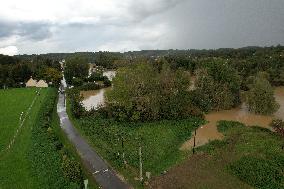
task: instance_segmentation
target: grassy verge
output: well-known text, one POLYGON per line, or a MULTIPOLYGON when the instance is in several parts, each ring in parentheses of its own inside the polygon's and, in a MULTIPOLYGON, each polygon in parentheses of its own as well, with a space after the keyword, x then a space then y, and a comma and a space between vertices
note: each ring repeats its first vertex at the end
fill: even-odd
POLYGON ((28 157, 31 163, 32 171, 32 177, 38 180, 39 186, 38 188, 80 188, 82 185, 82 173, 79 165, 74 158, 63 145, 58 136, 54 131, 52 123, 52 115, 54 111, 54 105, 56 104, 57 94, 56 89, 49 89, 46 97, 42 103, 42 105, 38 112, 36 119, 35 124, 32 128, 31 132, 32 134, 31 138, 32 142, 29 148, 28 157))
POLYGON ((68 113, 73 123, 99 153, 106 160, 117 170, 122 174, 129 183, 136 187, 142 187, 136 179, 139 175, 139 160, 138 149, 140 145, 142 146, 143 170, 145 178, 145 172, 151 172, 152 175, 158 175, 167 170, 172 166, 177 164, 185 158, 187 154, 179 150, 180 145, 190 137, 193 130, 200 125, 203 121, 197 118, 175 121, 163 121, 148 123, 120 123, 113 120, 94 117, 87 117, 80 119, 75 119, 70 112, 70 107, 68 103, 68 113), (124 159, 123 158, 123 153, 125 154, 124 159), (124 160, 126 161, 126 165, 124 164, 124 160))

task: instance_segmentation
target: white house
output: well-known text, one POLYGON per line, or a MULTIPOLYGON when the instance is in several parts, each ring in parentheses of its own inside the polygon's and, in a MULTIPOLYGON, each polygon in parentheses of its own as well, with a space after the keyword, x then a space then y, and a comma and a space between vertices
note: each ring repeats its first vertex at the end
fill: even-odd
POLYGON ((48 86, 48 84, 43 80, 39 80, 36 85, 36 87, 43 88, 49 87, 48 86))
POLYGON ((26 87, 36 87, 37 81, 35 80, 33 80, 32 76, 26 83, 26 87))
POLYGON ((38 82, 31 77, 26 83, 26 87, 37 87, 44 88, 48 87, 48 84, 43 80, 39 80, 38 82))

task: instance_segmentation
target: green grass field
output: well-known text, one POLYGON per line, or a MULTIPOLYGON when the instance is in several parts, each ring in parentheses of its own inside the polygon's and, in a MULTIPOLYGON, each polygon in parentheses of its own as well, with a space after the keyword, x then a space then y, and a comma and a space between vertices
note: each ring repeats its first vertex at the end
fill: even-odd
MULTIPOLYGON (((11 89, 7 90, 0 90, 0 102, 1 106, 0 111, 0 125, 1 129, 0 136, 0 151, 7 147, 9 142, 15 133, 19 125, 19 119, 21 112, 26 112, 36 95, 35 91, 37 90, 35 89, 11 89)), ((42 92, 43 95, 39 99, 43 99, 46 92, 44 89, 42 92)), ((30 114, 32 115, 30 120, 34 118, 34 114, 30 114)), ((37 109, 39 104, 35 104, 37 109)))
MULTIPOLYGON (((56 112, 56 108, 57 90, 50 88, 41 90, 41 94, 36 98, 36 88, 22 88, 18 89, 0 90, 0 102, 1 106, 0 111, 0 132, 1 149, 0 154, 0 189, 9 189, 13 188, 22 189, 36 189, 61 188, 76 189, 82 187, 82 183, 86 176, 82 172, 79 160, 73 147, 66 139, 59 126, 59 119, 56 112), (14 143, 10 149, 5 149, 13 137, 19 125, 19 116, 22 111, 26 112, 35 97, 35 102, 22 127, 19 131, 14 143), (79 172, 74 172, 74 167, 79 167, 79 172), (69 161, 64 161, 65 158, 69 161)), ((98 188, 92 181, 90 188, 98 188)))
MULTIPOLYGON (((152 175, 159 175, 166 170, 179 163, 187 157, 188 153, 179 150, 180 145, 190 137, 193 130, 203 123, 202 119, 194 118, 185 120, 173 121, 162 121, 147 123, 121 123, 108 119, 102 119, 95 117, 86 117, 88 118, 78 119, 72 118, 73 123, 99 153, 106 160, 118 171, 125 177, 125 179, 135 187, 142 187, 138 181, 135 181, 135 177, 139 177, 139 159, 138 150, 141 143, 142 148, 143 168, 144 176, 145 178, 145 172, 151 172, 152 175), (125 160, 128 164, 124 166, 122 155, 124 151, 125 155, 125 160), (123 143, 124 147, 122 147, 122 136, 124 141, 123 143)), ((69 115, 71 118, 70 106, 69 109, 69 115)))
POLYGON ((47 89, 41 89, 41 95, 37 97, 37 99, 32 108, 24 124, 17 137, 13 146, 9 150, 5 150, 16 131, 19 126, 19 117, 21 112, 26 113, 33 100, 36 96, 36 89, 10 89, 8 90, 0 90, 0 105, 1 103, 0 113, 1 117, 0 118, 0 130, 1 128, 0 137, 0 143, 1 141, 0 150, 1 150, 0 157, 0 188, 36 188, 37 182, 33 179, 29 159, 28 161, 27 153, 31 144, 31 130, 34 123, 36 119, 37 112, 39 111, 41 103, 44 99, 47 93, 47 89))

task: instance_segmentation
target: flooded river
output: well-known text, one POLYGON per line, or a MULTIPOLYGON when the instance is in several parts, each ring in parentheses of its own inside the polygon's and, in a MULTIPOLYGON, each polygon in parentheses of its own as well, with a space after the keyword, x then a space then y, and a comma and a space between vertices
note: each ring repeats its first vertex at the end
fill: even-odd
POLYGON ((82 91, 80 93, 83 97, 82 105, 83 103, 83 105, 88 111, 92 109, 93 108, 95 109, 102 105, 104 105, 104 99, 105 99, 104 95, 106 91, 111 89, 111 87, 107 87, 109 88, 103 88, 98 90, 82 91))
MULTIPOLYGON (((275 89, 275 97, 277 101, 280 105, 280 107, 276 113, 272 116, 257 115, 252 113, 248 111, 247 107, 243 104, 241 107, 229 110, 225 110, 217 112, 213 112, 205 115, 205 119, 209 122, 208 123, 198 128, 196 134, 196 146, 200 146, 203 145, 211 140, 222 139, 223 135, 218 132, 216 125, 218 121, 222 120, 233 121, 237 121, 245 124, 249 126, 253 126, 255 125, 267 128, 269 128, 269 124, 273 118, 279 118, 284 119, 284 87, 279 87, 275 89)), ((193 146, 194 139, 192 138, 186 142, 181 146, 180 150, 187 150, 192 148, 193 146)))
POLYGON ((112 70, 107 70, 109 71, 104 71, 103 74, 103 76, 107 76, 108 77, 111 82, 112 80, 115 76, 116 75, 116 71, 112 70))
MULTIPOLYGON (((216 125, 218 121, 222 120, 233 121, 237 121, 245 124, 249 126, 255 125, 267 128, 269 127, 269 123, 271 122, 273 118, 279 118, 284 119, 284 87, 277 87, 275 90, 275 97, 277 101, 280 105, 280 107, 276 113, 272 116, 257 115, 249 112, 245 104, 241 105, 240 107, 229 110, 225 110, 217 112, 212 112, 205 115, 205 119, 209 122, 208 123, 198 128, 196 133, 196 146, 200 146, 205 144, 211 140, 222 139, 223 135, 218 132, 216 125)), ((84 98, 82 102, 84 107, 88 110, 92 108, 96 108, 99 106, 104 105, 104 94, 107 90, 111 90, 111 87, 105 88, 99 90, 85 91, 80 91, 84 98)), ((193 137, 182 145, 180 149, 185 150, 191 149, 193 146, 193 137)), ((103 74, 107 76, 111 79, 115 76, 115 71, 109 71, 103 74)))
MULTIPOLYGON (((111 89, 111 87, 107 87, 109 88, 103 88, 98 90, 82 91, 80 93, 83 97, 82 105, 83 103, 83 105, 88 111, 92 109, 93 108, 95 109, 102 105, 104 105, 104 101, 105 99, 104 95, 106 91, 111 89)), ((116 72, 112 70, 108 70, 103 72, 103 75, 106 76, 111 80, 115 77, 116 72)))

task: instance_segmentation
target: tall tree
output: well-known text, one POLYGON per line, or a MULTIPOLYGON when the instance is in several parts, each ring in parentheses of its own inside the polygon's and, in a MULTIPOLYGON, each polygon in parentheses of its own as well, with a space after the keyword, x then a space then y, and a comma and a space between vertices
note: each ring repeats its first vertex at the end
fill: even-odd
POLYGON ((76 55, 77 56, 72 56, 67 59, 65 65, 65 77, 68 84, 72 84, 73 77, 74 78, 85 79, 88 75, 89 69, 89 65, 87 60, 88 59, 82 56, 76 55))
POLYGON ((272 87, 267 79, 261 75, 257 75, 254 79, 252 84, 250 85, 246 95, 246 102, 249 109, 249 110, 258 114, 271 114, 275 112, 279 107, 279 106, 276 101, 274 96, 274 92, 272 87))

